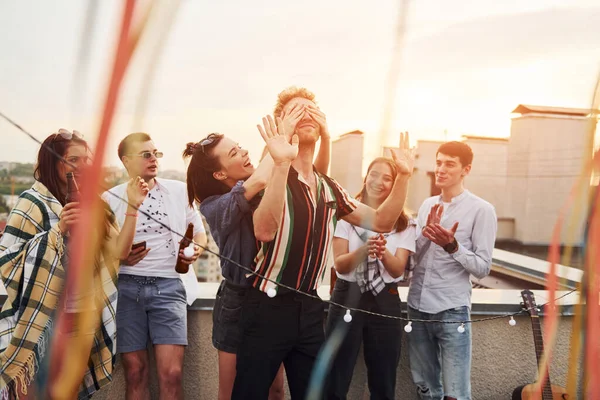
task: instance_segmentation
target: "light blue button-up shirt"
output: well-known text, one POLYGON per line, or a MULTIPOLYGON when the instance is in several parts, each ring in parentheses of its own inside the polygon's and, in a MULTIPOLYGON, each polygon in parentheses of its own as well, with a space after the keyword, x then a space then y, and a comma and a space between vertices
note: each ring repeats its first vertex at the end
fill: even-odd
POLYGON ((466 190, 444 205, 444 213, 441 219, 442 226, 449 230, 457 221, 459 224, 455 237, 459 245, 458 250, 452 255, 422 235, 422 229, 425 225, 431 208, 436 204, 442 204, 441 196, 436 196, 426 199, 419 210, 417 220, 417 238, 414 269, 407 300, 408 306, 419 311, 433 314, 461 306, 471 307, 471 295, 472 287, 470 275, 480 278, 487 276, 490 271, 497 229, 497 219, 494 207, 489 203, 466 190))

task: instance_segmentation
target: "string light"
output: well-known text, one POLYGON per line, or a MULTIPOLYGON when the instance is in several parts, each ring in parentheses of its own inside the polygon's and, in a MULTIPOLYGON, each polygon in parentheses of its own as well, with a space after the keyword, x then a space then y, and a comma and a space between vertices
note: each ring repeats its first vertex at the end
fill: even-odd
POLYGON ((189 245, 191 246, 186 247, 183 252, 185 257, 188 258, 192 258, 195 252, 194 245, 192 244, 189 245))
POLYGON ((404 330, 407 334, 408 333, 412 332, 412 321, 407 321, 409 322, 405 325, 404 330))
POLYGON ((347 308, 346 313, 343 318, 346 323, 350 323, 352 321, 352 317, 351 313, 349 309, 348 310, 347 308))
POLYGON ((464 323, 460 323, 462 324, 459 327, 458 325, 457 331, 460 333, 464 333, 465 331, 465 327, 464 323))
POLYGON ((509 325, 511 326, 515 326, 516 325, 516 321, 513 316, 511 316, 509 321, 509 325))
POLYGON ((267 293, 268 297, 273 298, 276 296, 277 292, 274 288, 269 288, 267 291, 267 293))

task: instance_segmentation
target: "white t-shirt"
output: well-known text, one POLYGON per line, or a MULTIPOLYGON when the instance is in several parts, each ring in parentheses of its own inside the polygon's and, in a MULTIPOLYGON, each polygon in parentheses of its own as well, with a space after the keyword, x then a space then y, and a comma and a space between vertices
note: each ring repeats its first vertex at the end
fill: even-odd
MULTIPOLYGON (((197 209, 188 205, 188 196, 186 184, 180 181, 156 178, 156 184, 162 195, 163 202, 161 207, 166 215, 159 215, 164 223, 174 231, 168 237, 162 230, 160 236, 165 242, 164 252, 168 252, 165 244, 170 240, 175 245, 177 254, 181 235, 185 233, 189 222, 194 224, 194 235, 205 232, 202 220, 197 209)), ((170 265, 163 265, 162 261, 167 262, 167 255, 163 253, 161 264, 147 268, 140 268, 141 262, 132 267, 121 264, 120 273, 133 274, 145 276, 174 277, 179 277, 186 288, 188 305, 192 304, 201 292, 194 269, 190 267, 187 274, 177 274, 175 270, 176 256, 169 258, 170 265)), ((127 192, 127 183, 114 187, 101 196, 111 207, 120 226, 124 223, 127 206, 127 192)), ((143 232, 138 230, 148 220, 141 212, 137 221, 134 243, 148 238, 148 236, 140 237, 138 233, 151 236, 152 231, 143 232)), ((147 248, 152 249, 145 258, 146 262, 153 252, 161 249, 160 245, 152 247, 154 239, 151 243, 147 241, 147 248)), ((147 210, 154 209, 154 202, 151 207, 146 206, 147 197, 142 205, 142 209, 147 210)), ((157 256, 156 260, 161 258, 157 256)))
MULTIPOLYGON (((146 248, 151 249, 144 259, 133 266, 128 266, 122 265, 120 269, 120 273, 142 276, 146 276, 170 278, 176 278, 180 276, 175 270, 176 261, 179 248, 179 244, 174 242, 170 231, 142 213, 140 213, 136 225, 135 242, 146 241, 146 248)), ((140 207, 140 210, 150 215, 154 218, 167 226, 172 226, 169 222, 169 216, 165 208, 165 203, 162 192, 159 185, 155 185, 149 193, 140 207)))
MULTIPOLYGON (((387 241, 386 247, 391 253, 395 255, 397 249, 402 248, 410 251, 412 255, 415 251, 415 247, 416 233, 415 226, 411 224, 404 231, 391 233, 386 239, 387 241)), ((335 237, 348 240, 349 252, 354 251, 365 244, 352 226, 347 221, 340 220, 337 224, 336 230, 334 235, 335 237)), ((391 283, 400 281, 402 277, 394 279, 387 271, 383 265, 379 262, 380 273, 385 283, 391 283)), ((342 274, 336 271, 337 277, 352 282, 356 282, 355 270, 346 274, 342 274)), ((367 236, 370 237, 377 235, 377 232, 367 231, 367 236)), ((356 226, 359 234, 366 230, 356 226)), ((361 263, 366 263, 366 260, 361 263)))

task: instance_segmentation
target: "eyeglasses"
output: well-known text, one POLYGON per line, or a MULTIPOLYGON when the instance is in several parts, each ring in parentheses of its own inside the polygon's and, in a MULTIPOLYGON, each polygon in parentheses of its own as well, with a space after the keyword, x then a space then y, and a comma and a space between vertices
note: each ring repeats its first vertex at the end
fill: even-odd
POLYGON ((204 139, 199 142, 199 144, 201 147, 203 153, 205 153, 205 146, 209 146, 210 145, 217 140, 222 138, 223 136, 222 134, 218 133, 211 133, 204 139))
POLYGON ((147 151, 145 151, 139 154, 129 154, 129 156, 132 156, 141 157, 145 159, 151 159, 152 157, 153 156, 157 158, 158 159, 162 158, 164 154, 163 153, 158 151, 153 152, 147 151))
POLYGON ((62 128, 58 130, 58 133, 56 133, 53 139, 53 141, 57 139, 59 136, 67 140, 72 140, 73 138, 74 137, 78 139, 83 140, 83 136, 79 131, 75 130, 72 131, 72 132, 62 128))

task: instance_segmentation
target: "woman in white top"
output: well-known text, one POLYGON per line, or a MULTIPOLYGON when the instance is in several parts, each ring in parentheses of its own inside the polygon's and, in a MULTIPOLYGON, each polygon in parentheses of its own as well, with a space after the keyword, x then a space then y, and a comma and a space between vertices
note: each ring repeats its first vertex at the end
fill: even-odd
MULTIPOLYGON (((381 235, 343 221, 338 222, 333 243, 337 279, 331 298, 334 302, 378 313, 395 316, 401 316, 401 303, 396 284, 402 277, 410 255, 415 251, 415 226, 403 212, 391 233, 381 235)), ((368 372, 368 382, 371 399, 395 399, 396 370, 400 357, 402 322, 398 320, 353 312, 347 333, 335 358, 327 380, 326 399, 346 399, 360 347, 364 343, 364 357, 368 372)), ((379 156, 370 165, 361 191, 355 198, 376 209, 389 196, 397 173, 393 160, 379 156)), ((338 324, 346 324, 342 319, 347 310, 331 305, 329 310, 325 334, 330 335, 338 324)))

